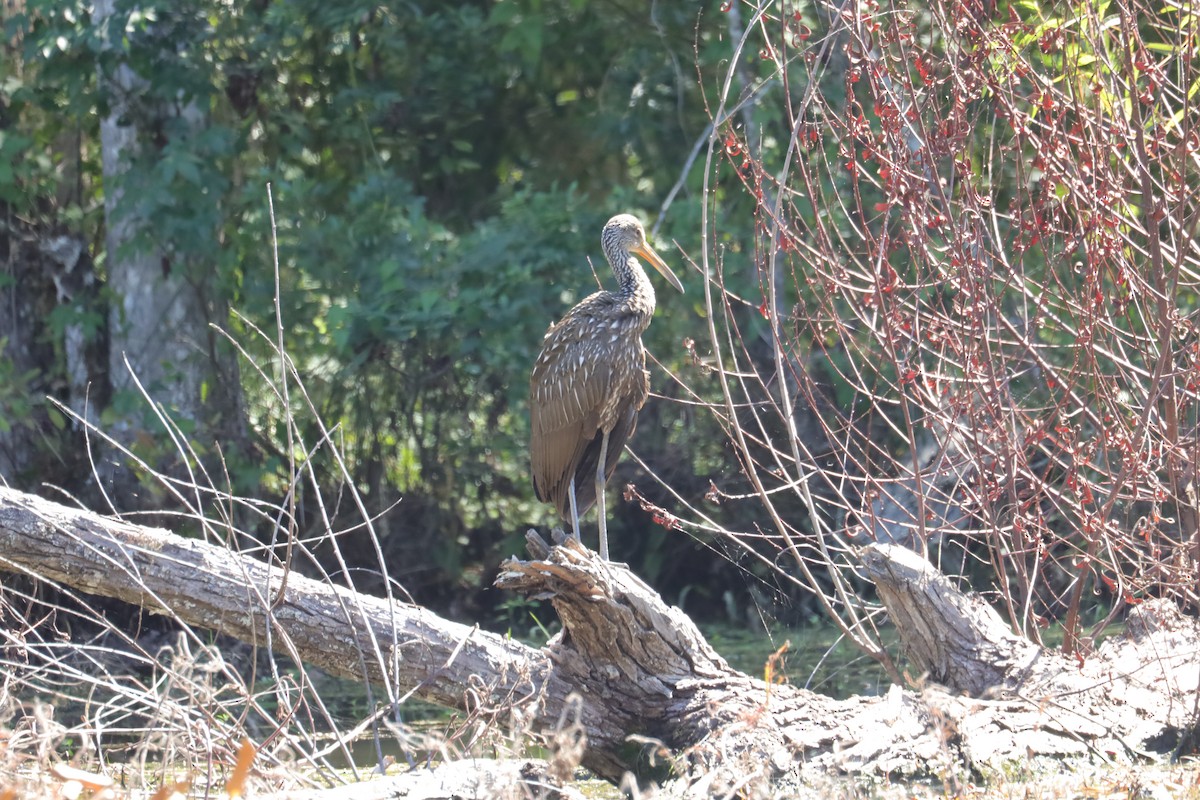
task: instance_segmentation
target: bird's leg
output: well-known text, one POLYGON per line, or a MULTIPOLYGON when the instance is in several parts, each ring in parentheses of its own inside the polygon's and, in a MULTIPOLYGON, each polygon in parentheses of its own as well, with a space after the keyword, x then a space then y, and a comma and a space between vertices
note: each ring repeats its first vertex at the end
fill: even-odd
POLYGON ((604 431, 602 439, 595 481, 596 482, 595 491, 598 514, 599 552, 601 559, 606 562, 609 560, 609 555, 607 535, 605 499, 605 477, 608 441, 608 432, 604 431))
POLYGON ((581 541, 581 537, 575 489, 575 478, 572 476, 568 489, 569 504, 571 513, 572 529, 574 537, 577 541, 581 541))

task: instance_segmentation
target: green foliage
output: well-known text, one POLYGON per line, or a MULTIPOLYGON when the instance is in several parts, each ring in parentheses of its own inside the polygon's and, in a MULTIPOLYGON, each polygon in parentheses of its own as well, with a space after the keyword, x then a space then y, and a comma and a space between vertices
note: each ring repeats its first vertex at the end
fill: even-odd
MULTIPOLYGON (((518 0, 489 3, 320 3, 120 2, 103 27, 94 23, 90 6, 31 0, 4 25, 10 61, 0 65, 0 201, 32 206, 86 237, 103 279, 105 189, 121 189, 121 210, 140 222, 133 246, 169 253, 169 268, 216 280, 216 296, 262 330, 274 330, 275 287, 265 187, 272 185, 278 227, 282 316, 287 346, 326 425, 337 428, 359 487, 377 512, 401 498, 395 556, 437 565, 430 582, 459 577, 505 537, 551 516, 533 500, 527 474, 527 375, 548 323, 596 286, 588 262, 606 286, 612 283, 597 246, 600 227, 613 212, 634 210, 649 221, 708 121, 693 75, 696 46, 712 64, 728 55, 723 17, 701 26, 692 6, 645 11, 583 0, 557 4, 518 0), (126 101, 131 119, 147 136, 120 187, 106 187, 101 173, 98 122, 110 110, 112 86, 96 78, 126 64, 146 85, 126 101)), ((279 492, 286 486, 281 413, 271 392, 250 382, 246 410, 264 451, 253 458, 228 452, 229 469, 246 494, 279 492)), ((669 360, 679 360, 699 294, 668 299, 648 341, 669 360)), ((677 237, 688 248, 698 228, 700 171, 693 169, 658 243, 677 237)), ((82 321, 90 335, 103 333, 104 314, 63 308, 50 319, 53 336, 82 321)), ((238 318, 226 325, 262 364, 271 354, 238 318)), ((134 398, 117 395, 109 418, 134 398)), ((302 433, 309 444, 321 439, 315 425, 302 433)), ((687 274, 668 243, 660 249, 687 274)), ((662 434, 646 425, 648 448, 662 434)), ((737 235, 725 234, 736 251, 745 247, 737 235)))

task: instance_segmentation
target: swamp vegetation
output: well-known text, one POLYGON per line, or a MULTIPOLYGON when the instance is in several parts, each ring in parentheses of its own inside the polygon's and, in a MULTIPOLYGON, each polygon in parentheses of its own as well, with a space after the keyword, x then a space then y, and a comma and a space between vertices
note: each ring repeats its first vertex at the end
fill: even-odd
MULTIPOLYGON (((724 2, 633 7, 603 0, 363 3, 0 1, 0 487, 8 549, 0 548, 0 792, 68 793, 52 767, 123 776, 114 795, 199 794, 236 776, 258 793, 316 791, 371 772, 349 749, 364 732, 389 738, 401 760, 544 756, 549 781, 585 763, 628 792, 822 793, 810 768, 820 764, 851 795, 908 779, 953 795, 1078 768, 1087 792, 1191 791, 1200 711, 1176 661, 1188 658, 1200 597, 1200 212, 1200 19, 1188 3, 1123 0, 724 2), (653 393, 610 490, 611 570, 564 544, 544 548, 553 513, 535 502, 528 475, 527 377, 546 325, 605 278, 596 238, 604 219, 635 212, 687 290, 663 303, 648 335, 653 393), (241 611, 206 619, 208 565, 149 590, 150 551, 178 549, 229 567, 241 611), (343 610, 329 643, 306 652, 291 637, 315 632, 277 615, 318 597, 343 610), (321 677, 348 641, 353 655, 335 663, 366 695, 353 721, 330 709, 321 677), (759 642, 757 654, 730 670, 720 632, 707 643, 687 619, 723 620, 759 642), (1029 738, 1028 757, 988 766, 985 720, 1029 738), (840 649, 822 664, 825 645, 757 636, 779 628, 836 631, 840 649), (421 698, 459 709, 436 733, 408 725, 421 698), (105 561, 59 571, 75 546, 106 530, 105 561), (618 618, 589 621, 583 581, 593 579, 618 618), (664 643, 652 654, 593 646, 606 634, 664 643), (59 544, 33 563, 19 521, 59 544), (548 689, 543 706, 518 703, 516 675, 548 689), (1146 702, 1145 729, 1123 719, 1111 699, 1126 690, 1129 709, 1146 702), (387 630, 352 614, 393 604, 387 630), (1153 644, 1155 660, 1096 677, 1153 644), (857 732, 891 703, 898 710, 878 732, 857 732), (180 784, 148 764, 189 764, 180 784), (490 647, 514 673, 494 674, 490 647), (237 766, 251 741, 254 770, 237 766)), ((1015 791, 1060 791, 1050 779, 1015 791)))

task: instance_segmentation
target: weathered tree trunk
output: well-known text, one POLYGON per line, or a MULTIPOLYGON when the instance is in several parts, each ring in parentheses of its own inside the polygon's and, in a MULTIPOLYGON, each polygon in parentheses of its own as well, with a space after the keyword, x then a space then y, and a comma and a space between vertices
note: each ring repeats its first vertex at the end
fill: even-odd
POLYGON ((38 413, 30 399, 43 396, 52 391, 55 375, 46 366, 53 363, 54 343, 45 323, 56 303, 51 262, 37 246, 38 231, 15 215, 7 205, 0 202, 0 263, 4 279, 0 282, 0 401, 0 480, 22 485, 30 485, 29 472, 45 465, 38 457, 38 444, 43 434, 38 428, 47 427, 44 413, 38 413))
MULTIPOLYGON (((152 221, 138 216, 138 204, 153 206, 154 198, 140 196, 134 165, 171 143, 166 137, 188 138, 202 131, 206 113, 194 102, 164 100, 162 87, 152 87, 153 76, 139 74, 126 62, 123 21, 113 16, 128 10, 111 0, 97 0, 92 20, 104 51, 98 79, 107 99, 107 114, 100 120, 100 139, 105 195, 107 287, 113 298, 107 325, 110 338, 109 379, 113 393, 140 391, 138 384, 176 417, 197 425, 196 435, 206 440, 223 433, 226 442, 241 438, 241 400, 236 361, 217 344, 209 323, 224 324, 228 314, 217 283, 214 264, 198 261, 194 254, 170 251, 152 235, 152 221)), ((119 442, 127 444, 143 433, 140 411, 109 427, 119 442)), ((166 50, 176 45, 166 39, 159 45, 166 50)), ((153 33, 141 33, 142 40, 153 41, 153 33)))
POLYGON ((926 561, 902 547, 871 545, 863 560, 905 638, 912 658, 946 687, 927 682, 919 691, 894 687, 884 696, 836 700, 787 685, 769 685, 731 670, 680 610, 666 606, 650 588, 621 565, 605 563, 570 539, 551 549, 533 534, 528 538, 534 561, 508 560, 496 583, 502 588, 551 599, 564 625, 562 633, 541 650, 439 618, 422 608, 366 597, 292 574, 284 586, 281 569, 213 545, 67 508, 15 491, 0 488, 0 568, 47 578, 87 592, 124 599, 257 644, 272 643, 332 673, 361 678, 360 652, 377 654, 367 661, 369 679, 397 683, 436 703, 478 712, 481 704, 497 715, 521 714, 543 733, 574 723, 587 739, 581 763, 614 782, 637 764, 641 753, 673 760, 677 784, 699 797, 737 787, 745 794, 772 781, 821 781, 828 772, 933 775, 948 780, 968 769, 984 772, 1037 757, 1081 756, 1126 761, 1172 748, 1195 706, 1197 627, 1167 604, 1149 603, 1133 611, 1126 637, 1111 640, 1084 663, 1064 659, 1012 635, 983 601, 960 593, 926 561))
POLYGON ((0 260, 4 277, 0 282, 0 481, 19 487, 31 487, 49 481, 74 490, 73 478, 88 472, 87 460, 55 417, 47 397, 63 402, 84 413, 84 401, 89 392, 92 404, 107 402, 108 394, 94 383, 107 372, 102 337, 88 337, 82 324, 72 321, 59 328, 61 306, 67 305, 79 320, 97 308, 94 267, 84 241, 46 223, 30 221, 0 201, 0 260))

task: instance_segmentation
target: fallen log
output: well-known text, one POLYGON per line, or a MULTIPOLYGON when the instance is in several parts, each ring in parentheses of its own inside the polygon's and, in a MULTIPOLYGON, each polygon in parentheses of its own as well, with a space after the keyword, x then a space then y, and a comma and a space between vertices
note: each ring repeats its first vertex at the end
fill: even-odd
POLYGON ((997 767, 1027 747, 1031 755, 1086 756, 1109 762, 1180 755, 1189 750, 1200 716, 1200 671, 1195 658, 1200 649, 1200 625, 1167 599, 1153 599, 1135 606, 1128 615, 1124 632, 1103 642, 1094 652, 1070 658, 1016 636, 981 596, 961 592, 927 560, 906 548, 869 546, 861 553, 865 576, 873 580, 911 659, 932 681, 977 703, 965 710, 953 705, 937 704, 957 727, 974 768, 997 767))
POLYGON ((1014 636, 982 599, 960 592, 925 560, 900 546, 868 545, 862 562, 896 622, 913 662, 928 674, 915 688, 894 687, 883 696, 834 699, 788 685, 771 685, 732 670, 679 609, 670 607, 624 566, 603 561, 568 538, 551 547, 533 533, 527 538, 532 560, 508 560, 496 582, 503 589, 552 600, 564 631, 541 649, 438 617, 424 608, 361 595, 292 573, 285 580, 281 567, 207 543, 64 506, 0 487, 0 568, 133 603, 260 646, 267 644, 337 675, 399 685, 432 702, 505 720, 517 715, 549 740, 568 726, 577 732, 582 764, 612 782, 652 760, 668 762, 677 784, 697 796, 754 789, 775 782, 821 783, 828 774, 926 776, 952 782, 967 772, 984 773, 1044 757, 1129 761, 1171 752, 1182 732, 1195 725, 1197 625, 1165 602, 1147 603, 1133 611, 1125 635, 1109 641, 1080 664, 1014 636))

